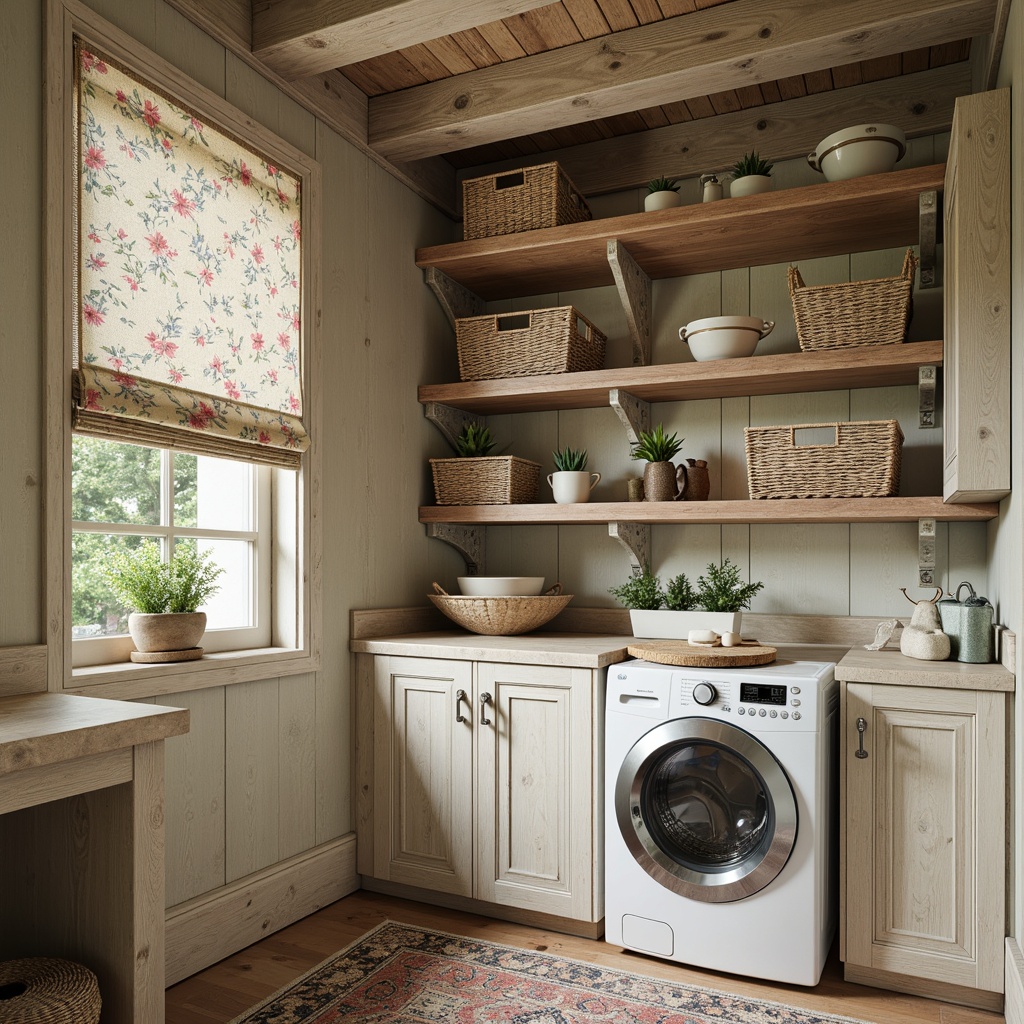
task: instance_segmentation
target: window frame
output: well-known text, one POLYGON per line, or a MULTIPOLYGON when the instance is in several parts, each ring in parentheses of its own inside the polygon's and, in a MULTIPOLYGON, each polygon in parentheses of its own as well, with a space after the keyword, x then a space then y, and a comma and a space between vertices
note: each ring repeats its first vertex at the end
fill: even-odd
POLYGON ((47 450, 45 554, 48 689, 115 698, 136 698, 312 671, 319 669, 322 640, 319 497, 322 459, 320 452, 320 230, 321 179, 320 164, 75 0, 46 0, 45 193, 47 197, 45 283, 47 450), (187 106, 200 112, 301 176, 303 191, 302 319, 304 418, 311 440, 298 471, 272 468, 273 568, 271 646, 210 654, 196 662, 141 666, 128 662, 73 669, 71 631, 71 487, 72 339, 76 224, 72 215, 76 168, 72 113, 75 95, 73 58, 75 36, 122 62, 187 106))

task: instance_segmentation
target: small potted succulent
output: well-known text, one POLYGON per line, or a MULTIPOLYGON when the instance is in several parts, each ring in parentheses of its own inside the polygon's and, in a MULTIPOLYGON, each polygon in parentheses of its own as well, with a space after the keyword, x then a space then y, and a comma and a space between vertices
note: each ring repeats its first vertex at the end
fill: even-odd
POLYGON ((771 174, 773 164, 760 157, 755 150, 741 158, 734 166, 731 172, 730 197, 736 197, 747 196, 772 190, 773 184, 771 174))
POLYGON ((209 552, 199 553, 187 545, 177 549, 170 561, 164 561, 158 543, 146 542, 136 548, 113 553, 104 574, 107 582, 120 601, 135 609, 128 617, 128 629, 137 650, 131 653, 131 660, 142 662, 192 660, 203 653, 199 645, 206 627, 207 613, 197 610, 220 589, 215 580, 225 571, 213 563, 209 552))
POLYGON ((645 501, 672 501, 677 495, 676 468, 671 460, 680 451, 684 439, 678 438, 676 434, 666 435, 663 424, 658 424, 654 430, 649 432, 641 431, 637 442, 632 443, 631 459, 647 461, 643 476, 645 501))
POLYGON ((679 188, 678 179, 673 178, 659 177, 650 181, 647 186, 648 192, 644 201, 645 212, 655 211, 679 206, 681 202, 678 192, 679 188))
POLYGON ((513 456, 489 455, 496 444, 489 428, 475 422, 468 422, 463 427, 456 441, 457 458, 429 459, 432 471, 437 505, 469 505, 527 503, 536 501, 541 467, 538 463, 513 456))
POLYGON ((551 453, 557 471, 547 476, 556 503, 580 503, 587 502, 593 488, 601 479, 601 474, 587 472, 588 454, 585 449, 574 449, 566 447, 551 453))

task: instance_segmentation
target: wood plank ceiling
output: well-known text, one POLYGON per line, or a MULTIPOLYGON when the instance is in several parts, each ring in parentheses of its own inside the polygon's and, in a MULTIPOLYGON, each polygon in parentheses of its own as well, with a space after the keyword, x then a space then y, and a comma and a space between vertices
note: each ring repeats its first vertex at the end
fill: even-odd
POLYGON ((724 168, 750 148, 777 160, 807 154, 827 133, 869 120, 896 123, 912 136, 948 129, 955 96, 993 85, 1010 0, 738 0, 322 0, 250 0, 198 0, 169 0, 428 199, 454 213, 457 177, 558 158, 586 195, 633 187, 661 174, 687 176, 724 168))

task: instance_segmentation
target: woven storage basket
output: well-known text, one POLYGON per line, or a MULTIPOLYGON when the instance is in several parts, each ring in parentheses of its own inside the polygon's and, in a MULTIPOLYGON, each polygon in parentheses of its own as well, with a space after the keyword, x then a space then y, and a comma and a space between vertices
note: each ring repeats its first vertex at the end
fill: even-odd
POLYGON ((101 1001, 97 978, 92 972, 80 964, 56 958, 34 957, 0 962, 0 987, 6 994, 0 1002, 0 1019, 6 1024, 97 1024, 100 1018, 101 1001))
POLYGON ((917 256, 908 248, 900 276, 817 286, 805 286, 797 266, 788 269, 789 285, 799 343, 803 351, 902 343, 905 339, 912 312, 912 295, 917 256))
POLYGON ((472 239, 501 235, 590 220, 592 214, 583 196, 556 162, 553 162, 463 181, 464 239, 472 239))
POLYGON ((483 457, 462 457, 430 460, 433 475, 436 504, 441 505, 461 505, 531 503, 537 501, 541 464, 513 456, 487 456, 483 457))
POLYGON ((461 380, 466 381, 601 369, 604 363, 606 336, 571 305, 500 315, 488 315, 456 319, 456 335, 461 380))
POLYGON ((843 422, 745 428, 749 493, 753 499, 851 497, 886 497, 896 495, 899 485, 903 436, 897 420, 843 422), (794 432, 805 429, 834 429, 835 443, 799 445, 794 432))
POLYGON ((542 596, 485 597, 453 596, 448 594, 435 582, 433 586, 436 594, 428 594, 429 599, 448 617, 471 632, 487 635, 515 635, 531 631, 547 623, 569 604, 574 595, 561 594, 561 584, 556 584, 542 596))

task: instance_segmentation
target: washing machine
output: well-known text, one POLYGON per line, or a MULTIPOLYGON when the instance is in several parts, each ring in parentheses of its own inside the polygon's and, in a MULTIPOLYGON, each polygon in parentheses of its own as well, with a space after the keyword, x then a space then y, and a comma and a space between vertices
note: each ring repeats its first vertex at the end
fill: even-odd
POLYGON ((837 913, 837 758, 838 692, 833 663, 780 659, 771 665, 742 669, 688 669, 634 660, 609 668, 606 715, 605 909, 606 941, 628 949, 713 970, 808 986, 818 983, 834 933, 837 913))

